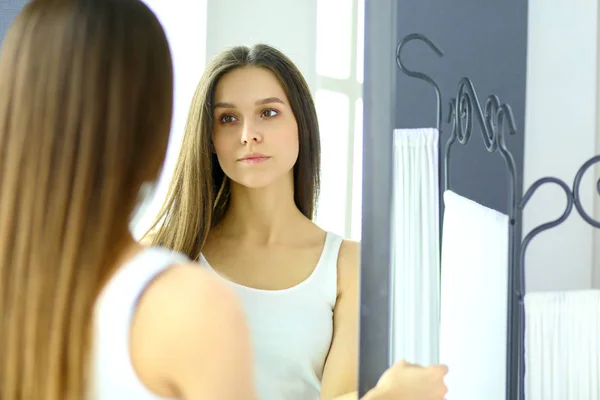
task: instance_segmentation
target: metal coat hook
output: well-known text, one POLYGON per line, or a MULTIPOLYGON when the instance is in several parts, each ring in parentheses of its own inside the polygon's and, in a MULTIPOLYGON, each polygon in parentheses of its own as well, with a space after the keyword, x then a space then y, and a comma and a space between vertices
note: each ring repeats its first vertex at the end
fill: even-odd
POLYGON ((396 61, 398 66, 403 73, 409 76, 426 81, 431 85, 432 85, 436 92, 437 102, 437 124, 436 129, 440 132, 442 117, 442 110, 441 106, 442 102, 442 98, 441 91, 438 84, 429 76, 424 73, 410 70, 411 69, 406 68, 402 60, 401 55, 402 50, 405 45, 412 40, 420 40, 427 44, 437 55, 441 57, 444 55, 443 51, 424 35, 415 33, 406 36, 401 40, 397 47, 396 54, 396 61))

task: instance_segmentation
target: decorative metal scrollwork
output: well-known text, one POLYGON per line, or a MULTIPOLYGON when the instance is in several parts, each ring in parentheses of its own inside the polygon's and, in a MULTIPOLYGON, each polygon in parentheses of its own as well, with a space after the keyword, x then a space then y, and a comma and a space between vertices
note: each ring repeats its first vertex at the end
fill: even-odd
MULTIPOLYGON (((588 223, 594 227, 600 228, 600 222, 589 215, 585 210, 581 202, 580 188, 583 177, 587 171, 595 164, 600 163, 600 154, 586 161, 578 170, 575 176, 572 188, 565 182, 555 177, 548 177, 540 178, 531 185, 519 203, 519 207, 522 211, 536 191, 542 186, 549 183, 557 185, 562 189, 565 194, 567 202, 564 210, 560 217, 548 222, 546 222, 532 229, 524 238, 521 246, 520 253, 521 268, 524 272, 525 257, 527 249, 532 239, 541 233, 557 226, 564 222, 575 208, 580 216, 588 223)), ((596 191, 600 196, 600 178, 596 182, 596 191)), ((521 288, 525 288, 522 275, 521 280, 521 288)))

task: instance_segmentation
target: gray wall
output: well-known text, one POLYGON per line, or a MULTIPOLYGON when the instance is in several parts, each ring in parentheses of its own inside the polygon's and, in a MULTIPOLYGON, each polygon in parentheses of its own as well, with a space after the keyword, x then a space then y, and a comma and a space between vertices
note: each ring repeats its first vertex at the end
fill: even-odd
MULTIPOLYGON (((483 107, 489 94, 497 94, 501 101, 510 104, 517 124, 518 134, 507 138, 507 145, 515 158, 519 175, 523 176, 524 135, 528 2, 521 0, 487 1, 475 0, 446 1, 437 0, 400 0, 397 12, 397 41, 409 33, 422 33, 444 51, 444 57, 438 57, 423 43, 414 40, 404 48, 403 59, 408 68, 428 73, 440 86, 443 97, 442 108, 444 121, 441 140, 444 144, 451 131, 451 126, 446 122, 450 100, 456 96, 459 79, 466 76, 472 80, 483 107)), ((477 124, 468 146, 454 145, 451 156, 450 171, 450 186, 455 192, 502 212, 507 212, 507 177, 504 167, 504 163, 499 154, 490 155, 484 148, 479 129, 477 124)), ((399 71, 396 95, 396 128, 435 127, 435 93, 426 83, 406 76, 399 71)))
POLYGON ((0 0, 0 46, 8 29, 13 20, 23 7, 27 4, 28 0, 0 0))

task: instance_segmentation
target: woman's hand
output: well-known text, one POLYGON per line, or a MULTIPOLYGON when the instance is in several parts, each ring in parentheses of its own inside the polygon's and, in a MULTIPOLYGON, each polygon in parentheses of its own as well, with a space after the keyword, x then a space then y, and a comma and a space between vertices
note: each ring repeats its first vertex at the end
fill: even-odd
POLYGON ((444 382, 444 378, 448 372, 448 368, 444 365, 435 365, 427 367, 423 367, 402 361, 389 368, 381 377, 373 391, 363 398, 366 400, 443 400, 447 392, 447 388, 444 382))

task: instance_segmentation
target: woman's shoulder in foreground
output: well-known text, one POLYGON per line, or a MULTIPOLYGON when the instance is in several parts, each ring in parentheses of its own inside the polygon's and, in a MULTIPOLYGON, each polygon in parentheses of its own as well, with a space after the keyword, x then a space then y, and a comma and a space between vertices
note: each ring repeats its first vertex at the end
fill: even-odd
POLYGON ((242 309, 233 291, 226 285, 196 263, 187 263, 173 266, 157 277, 147 288, 140 299, 131 328, 131 359, 143 382, 156 382, 156 387, 164 397, 243 399, 252 398, 253 388, 251 369, 251 356, 249 335, 242 309))

